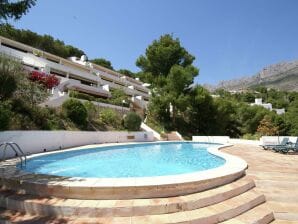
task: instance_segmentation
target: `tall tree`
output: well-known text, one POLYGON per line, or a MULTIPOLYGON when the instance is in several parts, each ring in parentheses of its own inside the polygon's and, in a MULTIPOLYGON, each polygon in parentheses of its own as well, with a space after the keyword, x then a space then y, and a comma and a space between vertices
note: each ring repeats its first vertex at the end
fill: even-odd
MULTIPOLYGON (((150 83, 155 87, 155 86, 159 87, 164 85, 166 82, 166 78, 174 65, 179 65, 183 67, 191 66, 195 58, 195 57, 187 52, 185 48, 182 47, 178 38, 173 38, 173 36, 169 34, 162 35, 158 40, 154 40, 152 44, 148 46, 146 50, 145 55, 142 55, 137 59, 136 64, 142 71, 140 75, 143 81, 150 83)), ((198 74, 198 70, 192 75, 195 76, 198 74)))
POLYGON ((158 40, 154 40, 152 44, 148 46, 144 55, 142 55, 137 59, 136 64, 142 70, 139 74, 143 82, 144 81, 150 83, 153 88, 152 94, 154 95, 149 108, 154 111, 159 111, 159 120, 165 122, 171 120, 172 122, 172 128, 176 128, 176 119, 186 107, 187 103, 187 92, 189 91, 189 87, 193 82, 194 77, 198 74, 198 69, 193 66, 192 64, 195 58, 182 47, 178 38, 173 38, 172 35, 167 34, 160 37, 158 40), (164 113, 157 109, 162 105, 164 113))
POLYGON ((26 0, 14 1, 4 0, 0 0, 0 23, 9 19, 13 19, 17 20, 21 18, 22 16, 23 15, 27 13, 30 8, 36 4, 36 0, 26 0))
POLYGON ((114 70, 114 69, 110 61, 103 58, 96 58, 89 61, 91 62, 98 65, 102 66, 109 69, 114 70))
POLYGON ((201 86, 196 86, 191 90, 190 95, 190 107, 188 111, 187 112, 188 116, 188 121, 189 125, 188 127, 191 133, 191 135, 196 135, 201 134, 206 135, 215 134, 214 131, 218 129, 215 127, 216 123, 216 108, 214 104, 213 99, 207 90, 201 86))
POLYGON ((257 132, 262 136, 273 136, 278 134, 278 127, 274 126, 274 125, 270 117, 271 116, 265 115, 263 119, 261 120, 257 129, 257 132))

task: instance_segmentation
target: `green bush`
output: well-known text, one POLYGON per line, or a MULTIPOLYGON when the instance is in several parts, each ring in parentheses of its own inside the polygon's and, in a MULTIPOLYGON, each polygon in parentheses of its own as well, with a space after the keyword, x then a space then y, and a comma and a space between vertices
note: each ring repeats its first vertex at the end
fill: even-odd
POLYGON ((69 96, 75 98, 82 99, 90 101, 96 101, 96 98, 90 95, 76 91, 70 91, 69 96))
POLYGON ((10 127, 9 126, 11 114, 10 106, 9 104, 5 102, 1 102, 0 107, 0 130, 6 130, 10 127))
POLYGON ((135 113, 134 112, 130 112, 125 116, 124 121, 124 127, 129 131, 138 131, 140 128, 142 121, 141 117, 135 113))
POLYGON ((252 134, 248 133, 246 134, 244 134, 242 138, 248 140, 259 140, 261 136, 257 133, 256 134, 252 134))
POLYGON ((97 112, 97 108, 92 102, 88 101, 86 101, 85 103, 84 101, 84 105, 87 110, 88 118, 89 121, 91 121, 95 119, 98 113, 97 112))
POLYGON ((69 99, 63 103, 62 108, 62 112, 71 120, 75 123, 79 125, 84 125, 86 124, 87 114, 88 116, 87 111, 83 104, 78 100, 74 99, 69 99))
POLYGON ((18 85, 19 78, 22 73, 22 71, 21 64, 17 61, 4 55, 0 55, 0 98, 1 100, 5 99, 10 98, 17 89, 18 85))
POLYGON ((100 116, 99 118, 100 122, 106 125, 114 127, 116 129, 120 129, 121 127, 121 122, 122 120, 120 115, 115 110, 111 109, 104 109, 100 112, 100 116))

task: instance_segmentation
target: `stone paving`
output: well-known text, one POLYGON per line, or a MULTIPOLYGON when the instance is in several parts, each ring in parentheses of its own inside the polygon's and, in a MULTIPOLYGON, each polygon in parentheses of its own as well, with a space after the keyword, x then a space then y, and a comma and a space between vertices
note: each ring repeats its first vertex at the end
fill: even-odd
POLYGON ((259 191, 265 194, 269 208, 274 211, 276 220, 273 223, 298 223, 298 154, 281 154, 264 150, 260 146, 244 145, 239 144, 234 146, 222 149, 224 152, 241 157, 248 163, 248 167, 247 174, 253 178, 259 191))

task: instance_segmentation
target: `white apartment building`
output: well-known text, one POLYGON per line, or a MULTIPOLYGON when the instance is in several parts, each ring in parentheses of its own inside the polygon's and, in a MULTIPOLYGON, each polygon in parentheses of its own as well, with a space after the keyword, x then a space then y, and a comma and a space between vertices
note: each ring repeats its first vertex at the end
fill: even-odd
POLYGON ((0 53, 13 57, 21 61, 21 62, 27 70, 38 70, 48 74, 53 74, 60 79, 60 83, 58 87, 52 90, 52 99, 58 98, 65 95, 70 90, 74 90, 92 95, 93 96, 103 98, 111 98, 111 89, 121 89, 130 97, 134 107, 138 107, 140 109, 145 109, 148 103, 150 95, 150 90, 146 87, 149 85, 138 80, 121 74, 117 72, 95 64, 86 61, 86 56, 82 56, 81 58, 72 57, 68 59, 63 58, 15 41, 0 36, 0 53))

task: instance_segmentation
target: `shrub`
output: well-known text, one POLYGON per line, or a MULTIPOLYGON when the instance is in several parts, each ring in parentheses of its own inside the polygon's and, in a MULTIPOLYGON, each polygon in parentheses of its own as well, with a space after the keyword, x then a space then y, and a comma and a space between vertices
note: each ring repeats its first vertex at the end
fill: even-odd
POLYGON ((276 127, 273 123, 271 119, 268 115, 265 115, 263 119, 261 120, 257 129, 257 133, 261 135, 262 136, 273 136, 278 134, 278 127, 276 127))
POLYGON ((248 140, 259 140, 261 136, 257 133, 256 134, 252 134, 248 133, 246 134, 244 134, 242 138, 248 140))
POLYGON ((71 120, 75 123, 79 125, 83 125, 86 124, 87 115, 87 111, 83 104, 78 100, 74 99, 69 99, 63 103, 62 108, 63 113, 71 120))
POLYGON ((133 112, 130 112, 125 116, 124 121, 124 127, 130 131, 138 131, 140 128, 142 120, 140 116, 133 112))
POLYGON ((96 101, 96 98, 90 95, 76 91, 72 90, 71 92, 70 90, 69 96, 75 98, 82 99, 90 101, 96 101))
POLYGON ((91 121, 95 119, 97 114, 97 108, 92 102, 88 101, 84 102, 84 105, 87 110, 88 118, 89 121, 91 121))
POLYGON ((129 98, 126 94, 122 89, 114 89, 111 91, 112 95, 112 96, 109 100, 108 98, 108 103, 109 103, 120 106, 125 107, 129 107, 129 98))
POLYGON ((103 109, 100 113, 100 122, 106 125, 111 126, 117 129, 120 129, 121 127, 121 122, 122 120, 120 115, 115 110, 111 109, 103 109))
POLYGON ((31 72, 29 78, 32 81, 34 81, 39 83, 43 85, 45 88, 50 89, 51 89, 59 85, 59 79, 53 75, 46 74, 42 72, 34 70, 34 71, 31 72))
POLYGON ((0 55, 0 98, 1 100, 6 99, 11 97, 16 90, 18 86, 18 84, 19 78, 22 73, 22 71, 21 64, 17 61, 10 58, 4 55, 0 55))
POLYGON ((10 105, 7 103, 5 102, 0 104, 0 130, 7 130, 9 126, 11 114, 10 105))

